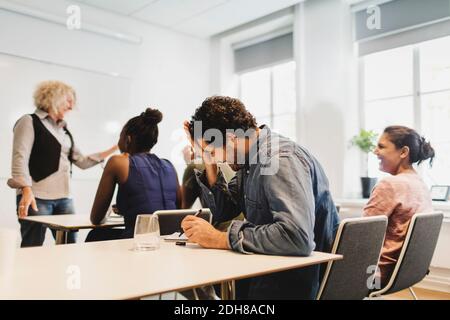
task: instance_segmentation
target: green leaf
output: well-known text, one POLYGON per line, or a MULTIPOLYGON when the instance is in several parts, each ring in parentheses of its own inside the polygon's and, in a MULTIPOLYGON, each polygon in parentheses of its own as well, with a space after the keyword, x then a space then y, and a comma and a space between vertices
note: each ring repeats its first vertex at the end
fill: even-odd
POLYGON ((373 151, 374 150, 376 146, 376 142, 378 135, 378 134, 371 130, 367 130, 361 129, 359 135, 355 135, 351 140, 351 145, 359 147, 360 150, 365 153, 369 153, 373 151))

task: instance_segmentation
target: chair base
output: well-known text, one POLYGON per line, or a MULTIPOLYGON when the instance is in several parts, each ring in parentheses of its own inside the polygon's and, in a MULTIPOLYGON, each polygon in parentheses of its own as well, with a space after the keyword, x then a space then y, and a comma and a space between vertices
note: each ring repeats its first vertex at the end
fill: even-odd
POLYGON ((409 287, 409 290, 414 299, 415 300, 419 300, 419 299, 415 293, 412 287, 409 287))

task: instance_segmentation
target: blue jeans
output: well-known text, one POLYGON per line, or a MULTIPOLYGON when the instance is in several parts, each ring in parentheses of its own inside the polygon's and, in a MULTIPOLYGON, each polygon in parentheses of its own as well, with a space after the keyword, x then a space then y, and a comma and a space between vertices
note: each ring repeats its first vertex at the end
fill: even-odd
MULTIPOLYGON (((28 216, 47 215, 70 214, 75 214, 73 200, 67 198, 52 200, 45 200, 36 198, 36 203, 38 208, 38 212, 34 211, 30 205, 28 212, 28 216)), ((25 247, 42 246, 45 239, 46 227, 41 224, 19 219, 21 235, 22 237, 21 247, 25 247)), ((67 239, 68 243, 76 243, 76 232, 68 232, 67 239)), ((17 209, 22 195, 18 195, 16 199, 17 209)), ((56 231, 51 230, 54 238, 56 239, 56 231)))

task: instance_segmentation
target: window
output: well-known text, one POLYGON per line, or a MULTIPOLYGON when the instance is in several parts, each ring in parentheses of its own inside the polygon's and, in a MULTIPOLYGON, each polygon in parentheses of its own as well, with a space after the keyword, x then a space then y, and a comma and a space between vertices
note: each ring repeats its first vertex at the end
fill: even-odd
POLYGON ((255 117, 259 125, 266 124, 274 131, 291 139, 296 141, 296 111, 295 78, 295 62, 289 62, 253 71, 240 74, 240 98, 247 108, 255 117))
MULTIPOLYGON (((412 46, 402 47, 368 55, 362 58, 363 71, 364 123, 364 128, 381 133, 384 127, 391 125, 404 125, 414 128, 430 140, 436 152, 436 157, 432 168, 425 164, 421 168, 421 172, 429 185, 436 184, 450 184, 450 40, 450 36, 412 46)), ((369 158, 369 176, 382 176, 378 169, 378 161, 372 154, 369 158)))
POLYGON ((436 153, 436 158, 431 170, 424 170, 425 177, 429 184, 450 184, 450 37, 443 38, 423 43, 419 45, 420 55, 420 77, 421 115, 420 113, 422 131, 425 137, 431 141, 436 153))

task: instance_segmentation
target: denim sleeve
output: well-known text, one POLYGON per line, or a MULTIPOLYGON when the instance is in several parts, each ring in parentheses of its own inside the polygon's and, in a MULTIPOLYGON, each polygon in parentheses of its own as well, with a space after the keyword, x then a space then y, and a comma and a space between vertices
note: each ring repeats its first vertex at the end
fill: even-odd
POLYGON ((247 221, 233 221, 228 231, 228 237, 229 243, 233 250, 245 253, 253 252, 257 253, 279 255, 306 256, 310 255, 315 246, 314 239, 315 206, 311 175, 308 165, 295 155, 279 157, 279 169, 274 175, 261 176, 261 181, 270 212, 273 216, 273 222, 265 225, 255 225, 247 221))
POLYGON ((201 196, 202 203, 205 203, 210 209, 213 215, 213 223, 215 224, 230 220, 238 216, 242 211, 240 200, 239 201, 241 175, 239 172, 234 176, 228 184, 227 183, 221 171, 219 171, 216 183, 208 189, 206 179, 206 173, 196 172, 196 178, 201 190, 201 196))

